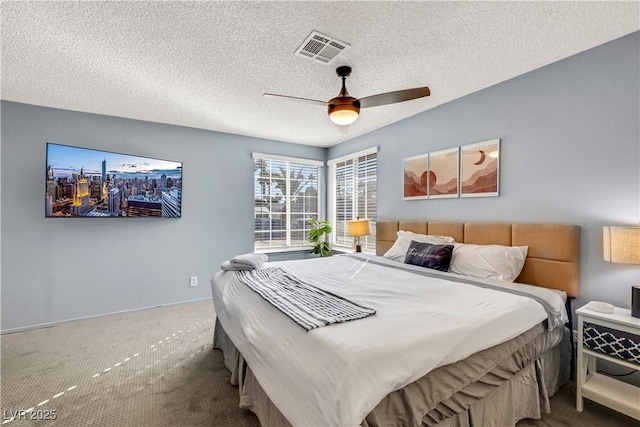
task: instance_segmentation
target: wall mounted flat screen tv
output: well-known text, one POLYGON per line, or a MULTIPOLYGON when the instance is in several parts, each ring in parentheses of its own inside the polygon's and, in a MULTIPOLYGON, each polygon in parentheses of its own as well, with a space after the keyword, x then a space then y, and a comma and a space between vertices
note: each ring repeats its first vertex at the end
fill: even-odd
POLYGON ((178 162, 70 146, 51 143, 47 143, 45 217, 96 217, 100 218, 115 217, 154 217, 177 218, 181 217, 182 188, 182 163, 178 162))

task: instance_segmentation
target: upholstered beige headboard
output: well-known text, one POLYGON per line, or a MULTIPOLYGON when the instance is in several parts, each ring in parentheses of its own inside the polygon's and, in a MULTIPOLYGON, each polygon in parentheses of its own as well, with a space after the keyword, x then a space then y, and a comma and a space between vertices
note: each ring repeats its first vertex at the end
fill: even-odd
POLYGON ((460 243, 487 244, 495 244, 509 246, 529 246, 528 254, 523 270, 515 281, 565 291, 569 297, 577 297, 579 292, 579 227, 574 225, 552 224, 492 223, 478 222, 412 221, 378 220, 376 224, 377 241, 376 253, 381 256, 392 246, 396 239, 398 229, 423 234, 450 236, 460 243))

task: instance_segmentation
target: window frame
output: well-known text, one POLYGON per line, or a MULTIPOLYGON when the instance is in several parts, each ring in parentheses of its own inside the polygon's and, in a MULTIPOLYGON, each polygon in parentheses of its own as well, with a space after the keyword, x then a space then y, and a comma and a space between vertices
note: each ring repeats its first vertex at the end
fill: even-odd
MULTIPOLYGON (((253 195, 254 217, 254 222, 256 218, 255 207, 256 194, 255 185, 255 165, 256 159, 277 161, 286 163, 286 182, 285 186, 286 190, 285 199, 285 241, 283 245, 270 245, 267 247, 256 247, 256 230, 254 224, 254 251, 264 253, 283 252, 305 250, 309 250, 312 246, 308 239, 308 235, 304 237, 305 244, 292 244, 291 235, 293 231, 300 231, 291 229, 291 220, 293 212, 291 212, 291 196, 290 198, 291 185, 290 180, 291 164, 300 164, 304 167, 308 166, 317 167, 317 174, 316 178, 317 184, 317 215, 318 219, 324 219, 324 202, 325 198, 324 187, 325 162, 317 160, 254 152, 251 155, 254 162, 254 191, 253 195)), ((269 241, 274 242, 271 236, 269 241)))
MULTIPOLYGON (((330 223, 335 232, 337 229, 337 217, 336 213, 337 203, 337 186, 336 173, 338 164, 346 162, 350 160, 354 162, 353 181, 353 188, 357 188, 358 184, 357 164, 359 158, 376 154, 376 200, 378 191, 378 147, 374 146, 360 151, 332 159, 327 162, 328 168, 327 178, 329 182, 327 187, 330 191, 328 198, 329 203, 328 215, 330 223)), ((376 201, 376 216, 370 219, 371 234, 367 238, 368 244, 363 244, 361 237, 362 251, 366 253, 375 253, 375 225, 377 218, 377 209, 378 205, 376 201), (368 240, 373 239, 373 243, 368 240)), ((332 245, 336 248, 346 250, 353 250, 353 244, 348 245, 346 244, 338 243, 337 231, 332 234, 332 245)), ((355 220, 358 208, 357 198, 353 198, 351 217, 355 220)))

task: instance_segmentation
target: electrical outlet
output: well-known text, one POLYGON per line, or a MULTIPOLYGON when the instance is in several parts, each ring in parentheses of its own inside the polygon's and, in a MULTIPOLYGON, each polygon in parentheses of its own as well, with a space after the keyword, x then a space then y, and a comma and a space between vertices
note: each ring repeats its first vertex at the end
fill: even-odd
POLYGON ((191 276, 190 279, 190 287, 194 287, 198 286, 198 277, 196 276, 191 276))

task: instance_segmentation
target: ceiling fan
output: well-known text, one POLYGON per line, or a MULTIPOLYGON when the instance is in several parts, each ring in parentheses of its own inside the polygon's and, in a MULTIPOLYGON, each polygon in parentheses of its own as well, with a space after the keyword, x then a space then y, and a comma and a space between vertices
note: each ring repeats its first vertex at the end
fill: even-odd
POLYGON ((330 120, 336 124, 345 126, 351 124, 358 118, 360 109, 407 101, 431 95, 428 87, 420 87, 383 93, 370 96, 358 99, 350 96, 346 88, 346 79, 351 73, 352 69, 348 66, 341 66, 336 69, 337 75, 342 78, 342 87, 338 96, 327 102, 313 99, 267 93, 262 95, 271 98, 281 98, 305 102, 328 107, 328 113, 330 120))

